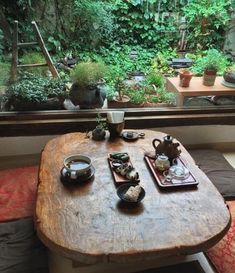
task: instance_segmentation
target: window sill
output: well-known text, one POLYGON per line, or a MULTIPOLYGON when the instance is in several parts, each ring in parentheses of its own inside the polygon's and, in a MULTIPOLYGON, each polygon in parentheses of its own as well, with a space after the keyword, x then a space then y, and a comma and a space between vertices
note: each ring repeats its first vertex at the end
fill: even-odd
POLYGON ((105 109, 95 110, 69 111, 65 110, 55 111, 43 111, 21 112, 0 112, 0 137, 15 136, 23 136, 46 135, 60 134, 77 131, 85 132, 93 129, 96 125, 96 117, 99 112, 105 120, 107 111, 117 110, 121 110, 125 111, 125 128, 134 129, 138 129, 162 127, 189 126, 200 125, 235 125, 235 107, 222 107, 218 108, 213 107, 209 108, 161 108, 157 109, 149 108, 135 108, 115 109, 103 110, 105 109))

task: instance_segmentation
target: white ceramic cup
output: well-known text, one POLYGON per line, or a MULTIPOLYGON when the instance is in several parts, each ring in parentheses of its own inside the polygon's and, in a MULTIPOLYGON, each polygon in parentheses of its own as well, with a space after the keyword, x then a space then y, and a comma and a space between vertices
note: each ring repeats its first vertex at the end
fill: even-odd
POLYGON ((91 159, 88 157, 84 155, 79 154, 75 154, 67 157, 64 160, 64 167, 70 175, 71 180, 72 179, 76 179, 80 176, 85 174, 90 170, 91 166, 91 159))

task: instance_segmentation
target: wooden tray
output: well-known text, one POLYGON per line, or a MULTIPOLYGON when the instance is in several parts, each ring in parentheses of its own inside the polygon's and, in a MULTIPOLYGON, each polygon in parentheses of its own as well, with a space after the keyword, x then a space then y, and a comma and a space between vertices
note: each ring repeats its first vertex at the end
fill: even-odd
MULTIPOLYGON (((139 180, 140 181, 139 179, 134 181, 132 181, 129 179, 123 176, 118 173, 116 173, 112 165, 112 160, 109 156, 108 154, 108 160, 112 175, 115 183, 119 185, 124 183, 128 183, 130 182, 138 184, 139 180)), ((127 163, 132 166, 133 166, 130 160, 126 161, 128 162, 124 162, 127 163)))
MULTIPOLYGON (((171 181, 165 181, 165 179, 162 173, 156 170, 154 166, 154 159, 151 158, 147 156, 144 156, 145 159, 149 168, 159 187, 164 188, 170 188, 183 187, 194 186, 198 185, 199 182, 197 181, 191 172, 189 172, 189 176, 185 179, 183 180, 173 179, 171 183, 171 181)), ((177 158, 177 165, 180 166, 184 166, 185 168, 185 165, 181 158, 177 158)))

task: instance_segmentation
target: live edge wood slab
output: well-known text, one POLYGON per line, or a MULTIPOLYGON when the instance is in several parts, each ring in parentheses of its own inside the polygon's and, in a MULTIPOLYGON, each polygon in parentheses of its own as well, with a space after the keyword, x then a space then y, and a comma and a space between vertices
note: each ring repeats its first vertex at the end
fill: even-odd
POLYGON ((192 158, 182 145, 180 145, 182 159, 199 182, 198 186, 190 189, 180 189, 168 191, 159 189, 144 160, 144 152, 154 151, 151 142, 155 138, 162 139, 166 134, 148 130, 140 130, 145 133, 145 138, 132 142, 126 142, 120 138, 114 140, 94 141, 82 133, 76 133, 66 134, 49 141, 41 155, 41 159, 35 221, 38 234, 44 243, 53 251, 73 260, 89 264, 103 262, 126 262, 145 261, 163 256, 182 255, 191 254, 205 250, 217 243, 226 233, 230 225, 230 215, 222 197, 207 177, 195 164, 192 158), (140 184, 144 187, 146 194, 140 205, 136 207, 129 208, 122 205, 116 193, 116 189, 107 159, 108 154, 117 151, 128 152, 132 162, 140 176, 140 184), (71 187, 65 187, 60 180, 60 171, 62 167, 64 158, 69 155, 78 153, 88 155, 91 159, 96 171, 94 179, 86 183, 71 187))

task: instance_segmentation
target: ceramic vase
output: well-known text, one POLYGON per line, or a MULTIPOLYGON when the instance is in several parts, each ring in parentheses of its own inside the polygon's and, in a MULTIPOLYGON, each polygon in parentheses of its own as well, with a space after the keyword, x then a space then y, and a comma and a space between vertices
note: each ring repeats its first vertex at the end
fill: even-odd
POLYGON ((103 140, 105 138, 106 132, 102 126, 97 126, 92 132, 92 139, 95 140, 103 140))

